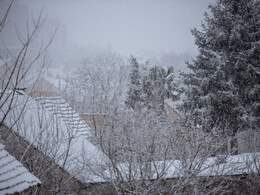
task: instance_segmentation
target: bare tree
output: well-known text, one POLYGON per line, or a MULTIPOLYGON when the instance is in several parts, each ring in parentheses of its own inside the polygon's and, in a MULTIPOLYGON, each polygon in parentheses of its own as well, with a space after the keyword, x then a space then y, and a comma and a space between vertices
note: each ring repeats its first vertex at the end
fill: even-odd
MULTIPOLYGON (((33 48, 35 39, 40 31, 42 26, 46 19, 43 15, 42 10, 37 18, 33 18, 31 24, 28 20, 25 26, 26 30, 26 34, 21 34, 17 28, 17 37, 21 46, 17 53, 12 53, 7 46, 5 48, 8 53, 8 59, 1 56, 1 62, 2 62, 0 78, 1 85, 0 98, 0 117, 1 139, 8 147, 7 150, 12 153, 24 164, 26 168, 37 176, 43 182, 43 186, 38 193, 43 192, 50 191, 55 194, 69 189, 67 185, 79 171, 75 171, 75 175, 70 175, 62 170, 69 168, 68 162, 73 160, 69 154, 71 153, 71 146, 76 138, 76 132, 70 132, 70 129, 65 127, 58 123, 57 117, 46 116, 44 111, 36 105, 30 97, 24 94, 24 89, 28 83, 32 84, 36 81, 47 66, 46 57, 47 50, 53 40, 55 31, 49 41, 40 45, 37 51, 33 48)), ((0 20, 0 33, 5 29, 9 14, 12 10, 15 1, 10 1, 0 20)), ((0 7, 4 2, 0 1, 0 7)))
POLYGON ((67 99, 71 101, 77 101, 82 102, 83 106, 79 112, 98 113, 105 112, 108 106, 118 106, 122 103, 124 98, 125 92, 126 67, 123 59, 120 55, 113 53, 103 53, 94 57, 90 57, 85 59, 80 66, 76 70, 72 72, 67 79, 67 87, 66 89, 67 99))
MULTIPOLYGON (((90 168, 93 174, 100 178, 114 189, 113 193, 122 194, 214 194, 237 193, 241 192, 255 194, 259 188, 259 154, 254 152, 249 154, 243 155, 233 156, 228 153, 227 144, 229 137, 222 137, 218 139, 211 135, 195 129, 189 129, 182 126, 180 122, 176 121, 169 121, 167 117, 159 116, 154 113, 145 112, 137 112, 121 109, 115 109, 110 111, 106 118, 106 124, 98 128, 97 139, 103 153, 107 155, 106 166, 99 170, 90 168)), ((89 167, 86 161, 86 167, 89 167)))
MULTIPOLYGON (((113 89, 113 86, 108 85, 101 75, 101 69, 96 66, 91 66, 87 65, 82 67, 75 77, 82 78, 77 80, 78 85, 71 85, 78 91, 86 88, 89 96, 93 98, 86 98, 90 103, 95 105, 96 101, 89 101, 98 99, 102 106, 98 111, 106 111, 105 123, 95 127, 95 141, 101 150, 107 157, 103 164, 97 168, 85 161, 85 168, 99 179, 92 181, 105 183, 112 188, 113 193, 122 194, 201 194, 218 194, 241 191, 241 185, 239 185, 242 173, 241 170, 245 170, 245 175, 252 176, 249 171, 245 169, 246 165, 244 160, 239 157, 229 155, 229 137, 222 136, 218 137, 212 133, 206 133, 199 127, 186 127, 179 121, 171 121, 163 113, 159 115, 150 110, 131 111, 119 105, 117 100, 114 104, 106 99, 101 97, 109 97, 110 90, 103 90, 101 86, 106 86, 106 89, 113 89), (83 74, 85 68, 85 74, 83 74)), ((252 186, 256 184, 251 182, 256 180, 249 180, 252 186)), ((259 172, 254 172, 256 177, 259 172)))
MULTIPOLYGON (((38 80, 37 79, 47 65, 46 62, 46 53, 48 48, 52 42, 54 37, 55 32, 47 43, 42 43, 37 51, 32 51, 32 47, 33 43, 37 36, 42 26, 45 21, 46 17, 43 16, 43 11, 41 11, 38 17, 32 19, 32 25, 30 25, 28 20, 25 26, 26 30, 26 35, 19 33, 19 29, 17 29, 17 37, 19 41, 20 46, 17 53, 13 53, 9 50, 7 45, 5 49, 8 53, 8 59, 6 59, 2 56, 0 56, 0 60, 4 63, 1 67, 0 78, 1 87, 0 100, 0 108, 1 112, 0 127, 3 123, 8 113, 11 109, 13 105, 13 100, 15 93, 23 92, 20 90, 24 90, 27 82, 31 82, 29 76, 34 74, 34 80, 38 80), (37 74, 33 73, 37 69, 37 74), (4 107, 8 107, 8 109, 4 109, 4 107), (7 96, 3 94, 8 94, 7 96)), ((0 34, 5 27, 10 12, 15 1, 10 1, 9 5, 0 19, 0 34)), ((0 1, 0 5, 4 3, 3 1, 0 1)))

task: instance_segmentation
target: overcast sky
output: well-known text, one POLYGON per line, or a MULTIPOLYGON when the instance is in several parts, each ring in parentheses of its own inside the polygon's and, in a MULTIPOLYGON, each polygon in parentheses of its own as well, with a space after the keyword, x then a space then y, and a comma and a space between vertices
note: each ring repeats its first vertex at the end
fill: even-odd
POLYGON ((214 0, 40 0, 29 1, 25 0, 21 1, 22 4, 30 3, 31 12, 37 12, 44 6, 44 12, 50 18, 58 18, 62 20, 62 23, 67 25, 68 39, 68 44, 77 45, 81 47, 99 47, 103 48, 110 47, 115 51, 120 53, 129 54, 145 50, 159 52, 174 52, 178 54, 186 52, 193 53, 197 50, 194 44, 194 39, 190 32, 190 29, 196 27, 200 28, 201 22, 204 18, 203 14, 207 9, 209 2, 214 2, 214 0))

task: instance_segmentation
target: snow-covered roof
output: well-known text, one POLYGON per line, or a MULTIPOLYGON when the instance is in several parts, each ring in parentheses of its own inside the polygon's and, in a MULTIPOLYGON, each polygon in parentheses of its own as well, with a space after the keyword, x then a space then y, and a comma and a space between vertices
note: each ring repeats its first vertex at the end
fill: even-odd
POLYGON ((68 127, 72 130, 79 133, 79 134, 84 135, 85 135, 87 139, 90 135, 91 137, 91 131, 93 131, 85 122, 79 115, 63 98, 59 96, 60 97, 37 97, 35 98, 36 102, 40 103, 43 107, 51 113, 51 114, 56 116, 65 123, 67 127, 68 127))
MULTIPOLYGON (((205 176, 234 175, 239 175, 246 174, 255 173, 259 172, 260 164, 260 153, 247 153, 247 154, 223 156, 211 157, 207 158, 203 160, 199 158, 193 160, 193 165, 195 165, 194 169, 196 169, 200 166, 197 176, 205 176)), ((165 178, 170 178, 183 177, 184 175, 183 170, 186 170, 182 167, 182 163, 178 160, 174 160, 176 161, 169 162, 170 164, 168 171, 166 173, 165 178)))
POLYGON ((0 194, 10 194, 19 193, 31 187, 41 184, 41 181, 33 175, 18 161, 4 149, 4 144, 3 146, 0 142, 0 194))
MULTIPOLYGON (((231 176, 248 174, 253 173, 259 173, 260 169, 260 153, 245 153, 247 154, 225 156, 225 155, 217 157, 199 158, 192 159, 191 163, 188 163, 189 159, 183 163, 179 160, 175 160, 157 161, 151 162, 151 173, 147 174, 149 177, 149 179, 163 178, 164 179, 175 179, 184 177, 189 172, 192 176, 197 177, 220 176, 231 176)), ((121 178, 126 181, 130 178, 129 174, 131 174, 131 179, 136 180, 145 179, 146 173, 141 174, 140 168, 147 166, 148 165, 134 164, 132 161, 131 164, 127 163, 122 163, 118 164, 115 173, 113 169, 109 169, 104 172, 104 180, 96 180, 96 182, 105 182, 106 177, 109 181, 111 178, 115 178, 119 170, 121 178), (128 171, 130 167, 131 171, 128 171)))
POLYGON ((38 91, 45 92, 43 91, 54 92, 60 94, 62 88, 63 89, 66 85, 65 76, 62 72, 57 69, 55 69, 51 68, 53 69, 44 70, 40 73, 38 72, 30 73, 24 84, 24 87, 26 87, 28 92, 34 91, 38 91))
MULTIPOLYGON (((88 141, 88 137, 90 134, 90 129, 75 111, 60 97, 52 97, 38 98, 34 99, 26 95, 20 95, 16 94, 14 98, 14 104, 5 121, 5 125, 12 128, 18 134, 44 154, 48 155, 50 159, 54 159, 55 162, 72 176, 83 182, 88 182, 89 180, 93 180, 93 176, 88 172, 87 167, 91 166, 92 168, 97 165, 101 165, 106 160, 106 156, 96 147, 88 141), (24 109, 22 116, 20 113, 24 109)), ((9 108, 7 103, 0 112, 0 118, 2 118, 5 110, 9 108)))
MULTIPOLYGON (((25 94, 23 95, 16 94, 14 98, 14 103, 11 111, 8 115, 5 121, 6 126, 11 127, 18 134, 43 153, 47 155, 72 176, 85 183, 92 183, 105 182, 106 178, 113 178, 113 173, 109 170, 105 171, 104 169, 107 162, 107 158, 99 149, 89 142, 88 138, 91 136, 91 130, 87 125, 73 109, 69 105, 65 100, 60 97, 41 97, 34 99, 25 94), (100 172, 106 176, 97 177, 100 172), (12 126, 17 119, 19 119, 13 127, 12 126), (20 114, 24 108, 23 114, 20 114), (96 172, 97 174, 92 174, 96 172)), ((223 157, 211 157, 203 159, 199 158, 193 160, 192 164, 198 167, 196 176, 234 175, 247 174, 251 172, 255 172, 259 171, 260 165, 260 153, 253 153, 251 154, 246 154, 223 157)), ((157 174, 163 173, 163 178, 174 178, 183 177, 185 168, 180 160, 169 160, 165 161, 151 162, 154 166, 154 174, 152 178, 156 178, 157 174)), ((127 178, 129 164, 125 163, 117 164, 118 169, 122 173, 123 177, 127 178)), ((7 103, 0 111, 0 120, 4 113, 8 108, 7 103)), ((138 175, 134 178, 138 181, 138 175)), ((141 165, 136 165, 137 169, 141 165)))

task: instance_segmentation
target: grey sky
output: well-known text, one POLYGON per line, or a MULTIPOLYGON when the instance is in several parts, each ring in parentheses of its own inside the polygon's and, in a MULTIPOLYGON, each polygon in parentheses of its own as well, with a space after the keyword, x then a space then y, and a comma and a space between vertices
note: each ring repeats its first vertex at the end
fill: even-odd
POLYGON ((160 51, 177 53, 190 52, 194 53, 196 50, 194 43, 194 39, 190 32, 191 28, 200 26, 204 13, 207 9, 209 2, 215 2, 212 0, 72 0, 54 0, 30 1, 24 0, 21 2, 30 2, 33 11, 37 11, 44 5, 44 11, 51 18, 60 18, 63 24, 67 24, 68 40, 69 44, 77 45, 81 47, 105 47, 112 46, 113 50, 120 53, 129 54, 144 50, 160 52, 160 51))

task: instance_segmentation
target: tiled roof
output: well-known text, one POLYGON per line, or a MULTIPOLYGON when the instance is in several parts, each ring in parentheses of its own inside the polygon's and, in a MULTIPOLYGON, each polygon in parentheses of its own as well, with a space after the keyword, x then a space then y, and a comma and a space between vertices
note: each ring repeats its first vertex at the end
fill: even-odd
POLYGON ((61 97, 38 97, 34 99, 39 103, 46 109, 65 123, 67 127, 68 127, 74 131, 79 133, 81 135, 90 136, 92 130, 90 128, 74 109, 61 97))
MULTIPOLYGON (((88 169, 88 167, 93 167, 101 166, 105 163, 107 159, 106 155, 101 152, 99 148, 92 144, 90 138, 92 130, 64 99, 61 97, 42 97, 32 98, 23 93, 23 95, 15 94, 13 108, 8 114, 5 120, 5 125, 10 128, 29 143, 53 160, 57 164, 61 167, 68 173, 84 183, 95 179, 88 169)), ((8 108, 8 104, 5 104, 0 113, 0 120, 5 112, 1 113, 8 108)))
POLYGON ((3 145, 0 142, 0 194, 8 194, 19 193, 31 187, 41 184, 40 180, 30 173, 24 166, 5 150, 3 145))

